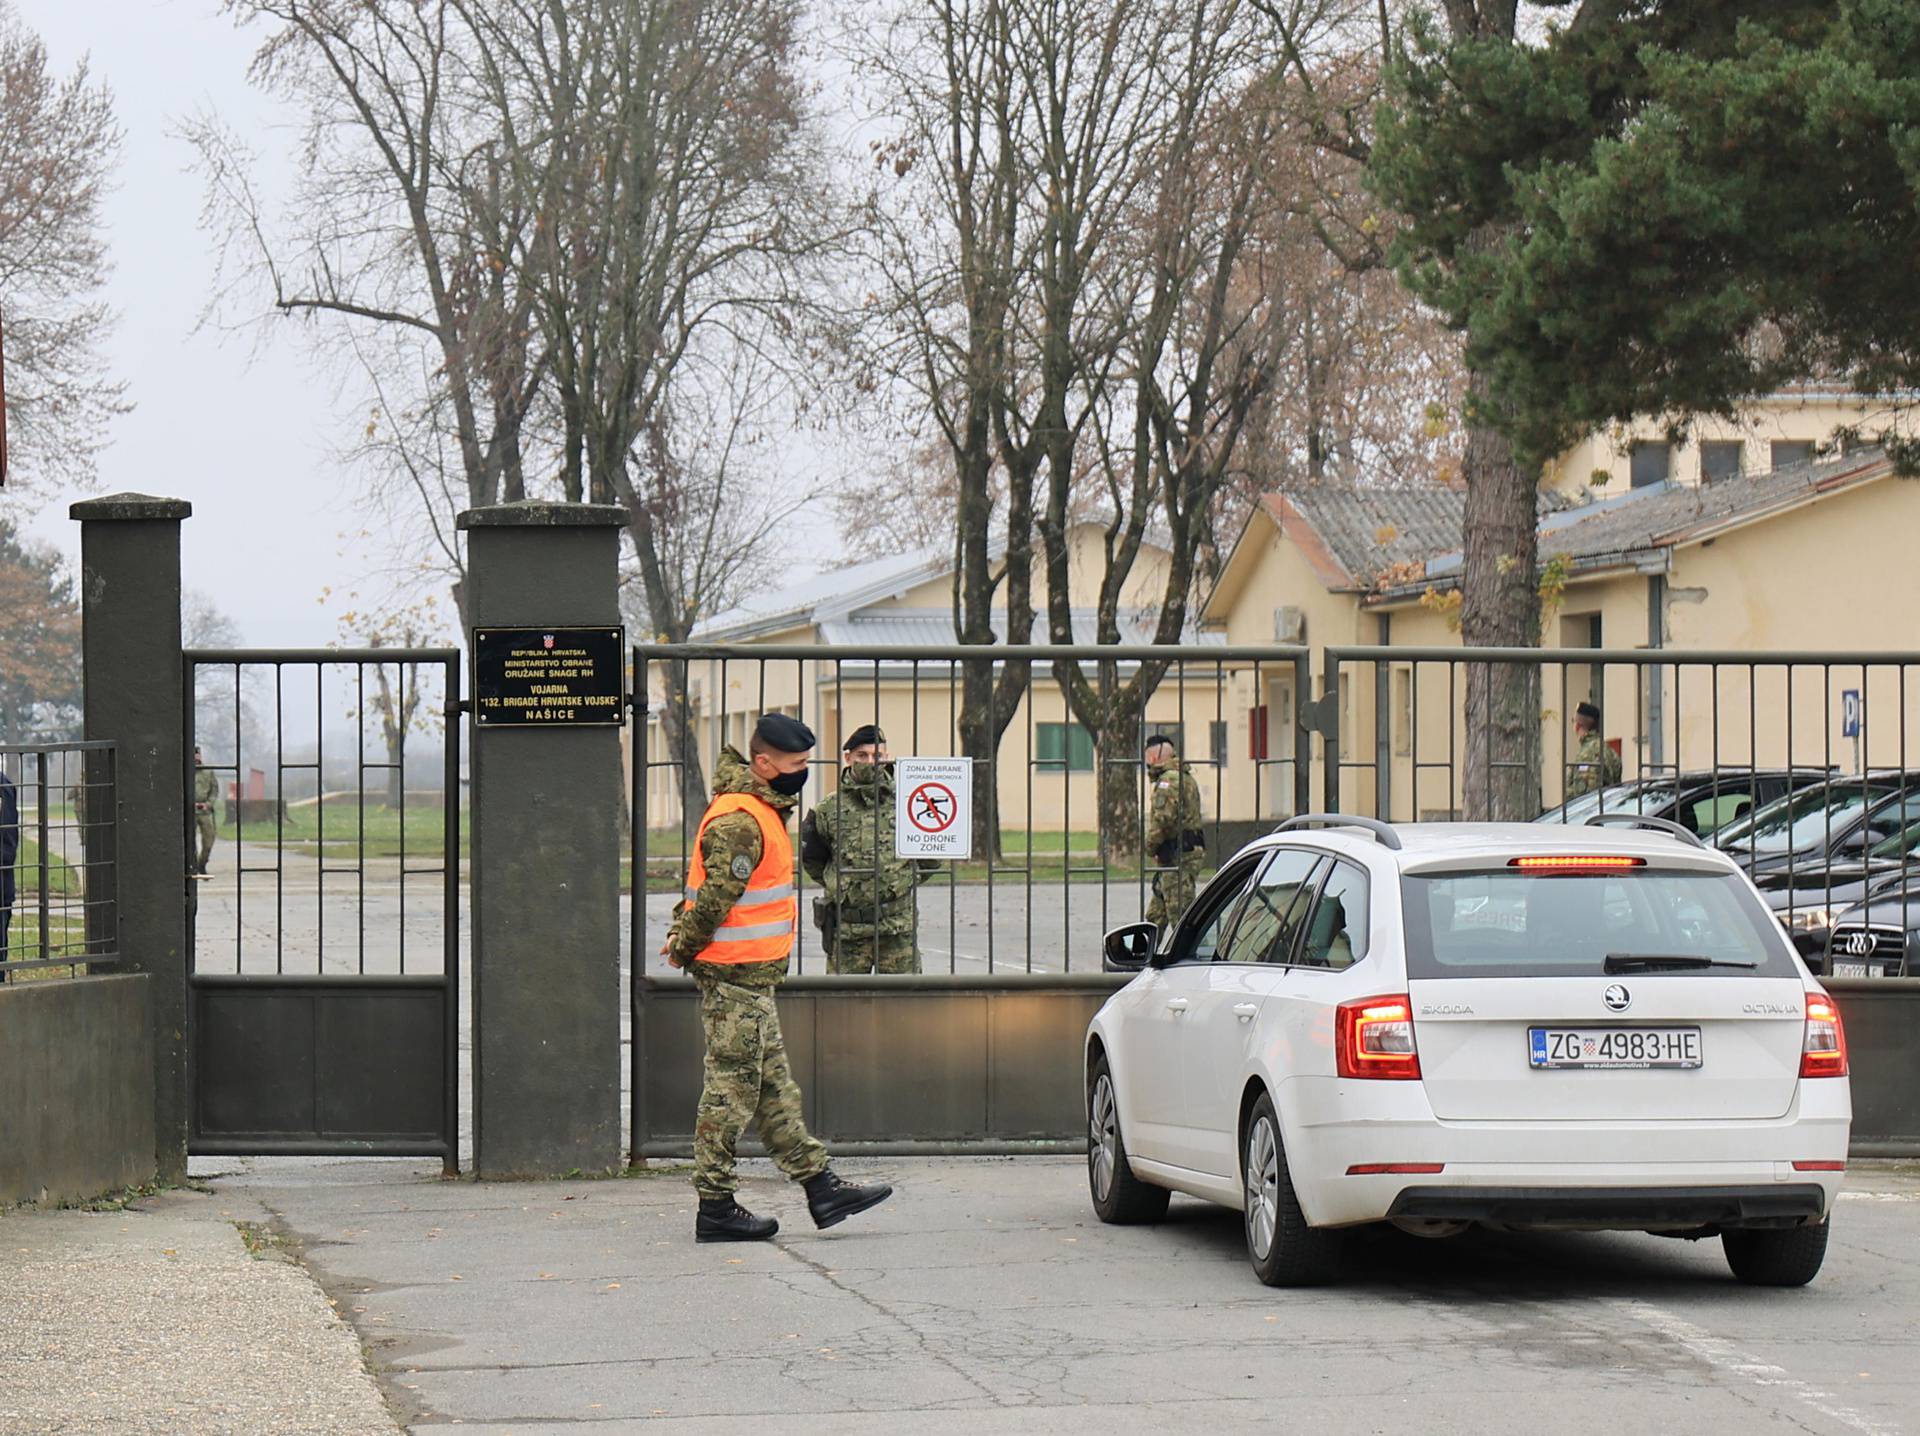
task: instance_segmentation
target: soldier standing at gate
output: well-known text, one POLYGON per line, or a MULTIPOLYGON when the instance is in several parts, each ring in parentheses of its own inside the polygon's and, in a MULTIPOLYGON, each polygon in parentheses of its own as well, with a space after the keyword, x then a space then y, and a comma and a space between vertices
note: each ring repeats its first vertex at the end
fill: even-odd
POLYGON ((1613 785, 1621 781, 1621 762, 1619 756, 1603 741, 1598 732, 1601 712, 1592 702, 1584 701, 1577 705, 1574 727, 1577 745, 1565 790, 1566 798, 1572 798, 1602 787, 1613 785))
POLYGON ((823 897, 815 900, 815 917, 821 928, 832 973, 912 974, 921 971, 916 939, 915 888, 940 866, 935 859, 901 859, 895 852, 895 787, 884 735, 875 724, 855 728, 844 744, 840 788, 808 813, 801 827, 801 863, 810 880, 822 886, 823 897))
POLYGON ((762 1143, 782 1172, 804 1187, 815 1226, 829 1227, 888 1198, 891 1187, 847 1184, 829 1168, 827 1150, 806 1130, 800 1093, 790 1070, 773 992, 787 971, 796 929, 794 854, 786 823, 799 798, 816 738, 804 724, 783 715, 769 713, 758 722, 745 757, 728 745, 715 763, 714 796, 699 826, 682 902, 677 905, 664 952, 673 964, 687 969, 699 988, 705 1054, 703 1087, 696 1117, 693 1182, 699 1197, 697 1242, 764 1240, 778 1232, 777 1220, 757 1216, 736 1203, 735 1144, 749 1121, 757 1123, 762 1143))
POLYGON ((1163 928, 1177 922, 1193 901, 1205 859, 1202 805, 1198 784, 1179 757, 1173 739, 1162 732, 1149 737, 1145 746, 1145 760, 1151 788, 1150 806, 1145 835, 1147 855, 1158 869, 1153 880, 1154 893, 1144 917, 1163 928))
POLYGON ((195 878, 208 878, 207 866, 215 843, 217 831, 215 808, 218 797, 218 783, 215 773, 204 765, 201 748, 196 744, 194 751, 193 815, 198 839, 198 853, 190 871, 195 878))

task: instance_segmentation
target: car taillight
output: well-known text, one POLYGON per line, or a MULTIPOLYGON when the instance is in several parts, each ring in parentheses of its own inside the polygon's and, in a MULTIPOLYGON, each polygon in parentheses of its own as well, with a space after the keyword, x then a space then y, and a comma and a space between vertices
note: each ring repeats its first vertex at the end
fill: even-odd
POLYGON ((1556 855, 1514 857, 1508 861, 1508 867, 1525 871, 1546 872, 1577 872, 1618 871, 1642 868, 1646 865, 1644 858, 1622 855, 1556 855))
POLYGON ((1336 1070, 1341 1077, 1376 1079, 1418 1079, 1421 1075, 1414 1037, 1410 998, 1405 994, 1379 996, 1341 1003, 1336 1010, 1336 1070))
POLYGON ((1838 1010, 1831 998, 1823 994, 1809 994, 1806 1001, 1805 1032, 1800 1076, 1804 1078, 1846 1076, 1848 1071, 1844 1026, 1838 1010))

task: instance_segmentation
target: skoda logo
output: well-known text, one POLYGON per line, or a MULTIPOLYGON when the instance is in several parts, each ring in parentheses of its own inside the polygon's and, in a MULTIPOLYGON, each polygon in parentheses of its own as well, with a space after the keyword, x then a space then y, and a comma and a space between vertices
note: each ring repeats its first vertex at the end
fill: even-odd
POLYGON ((1623 985, 1614 984, 1607 987, 1603 994, 1603 1002, 1610 1011, 1621 1012, 1627 1010, 1631 1003, 1631 995, 1623 985))
POLYGON ((1862 931, 1848 935, 1844 945, 1844 952, 1851 956, 1865 956, 1871 954, 1874 948, 1874 939, 1870 933, 1862 931))

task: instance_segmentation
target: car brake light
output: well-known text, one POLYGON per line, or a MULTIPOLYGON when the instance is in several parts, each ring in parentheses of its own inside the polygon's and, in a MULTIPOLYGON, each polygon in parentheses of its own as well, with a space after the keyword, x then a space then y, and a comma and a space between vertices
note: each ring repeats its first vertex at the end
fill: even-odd
POLYGON ((1847 1076, 1848 1068, 1844 1027, 1837 1007, 1826 994, 1809 994, 1806 1000, 1805 1032, 1800 1076, 1804 1078, 1847 1076))
POLYGON ((1371 1163, 1349 1165, 1346 1175, 1409 1174, 1437 1174, 1444 1170, 1445 1163, 1371 1163))
POLYGON ((1404 994, 1379 996, 1341 1003, 1336 1010, 1336 1070, 1341 1077, 1373 1079, 1418 1079, 1421 1075, 1414 1037, 1410 998, 1404 994))
POLYGON ((1542 855, 1517 857, 1508 860, 1508 867, 1530 871, 1613 871, 1640 868, 1646 866, 1644 858, 1620 855, 1542 855))
POLYGON ((1802 1161, 1796 1160, 1792 1164, 1794 1170, 1801 1172, 1814 1172, 1823 1171, 1842 1172, 1846 1170, 1846 1163, 1842 1161, 1802 1161))

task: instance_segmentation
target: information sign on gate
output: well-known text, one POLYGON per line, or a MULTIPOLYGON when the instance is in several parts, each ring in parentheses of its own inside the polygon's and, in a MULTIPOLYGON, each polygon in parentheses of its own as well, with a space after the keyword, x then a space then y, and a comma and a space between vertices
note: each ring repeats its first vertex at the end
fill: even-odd
POLYGON ((476 629, 474 633, 474 686, 477 722, 483 727, 617 725, 624 721, 624 630, 620 628, 550 628, 476 629))
POLYGON ((895 765, 896 806, 895 823, 895 852, 901 858, 971 859, 971 760, 966 758, 900 758, 895 765))

